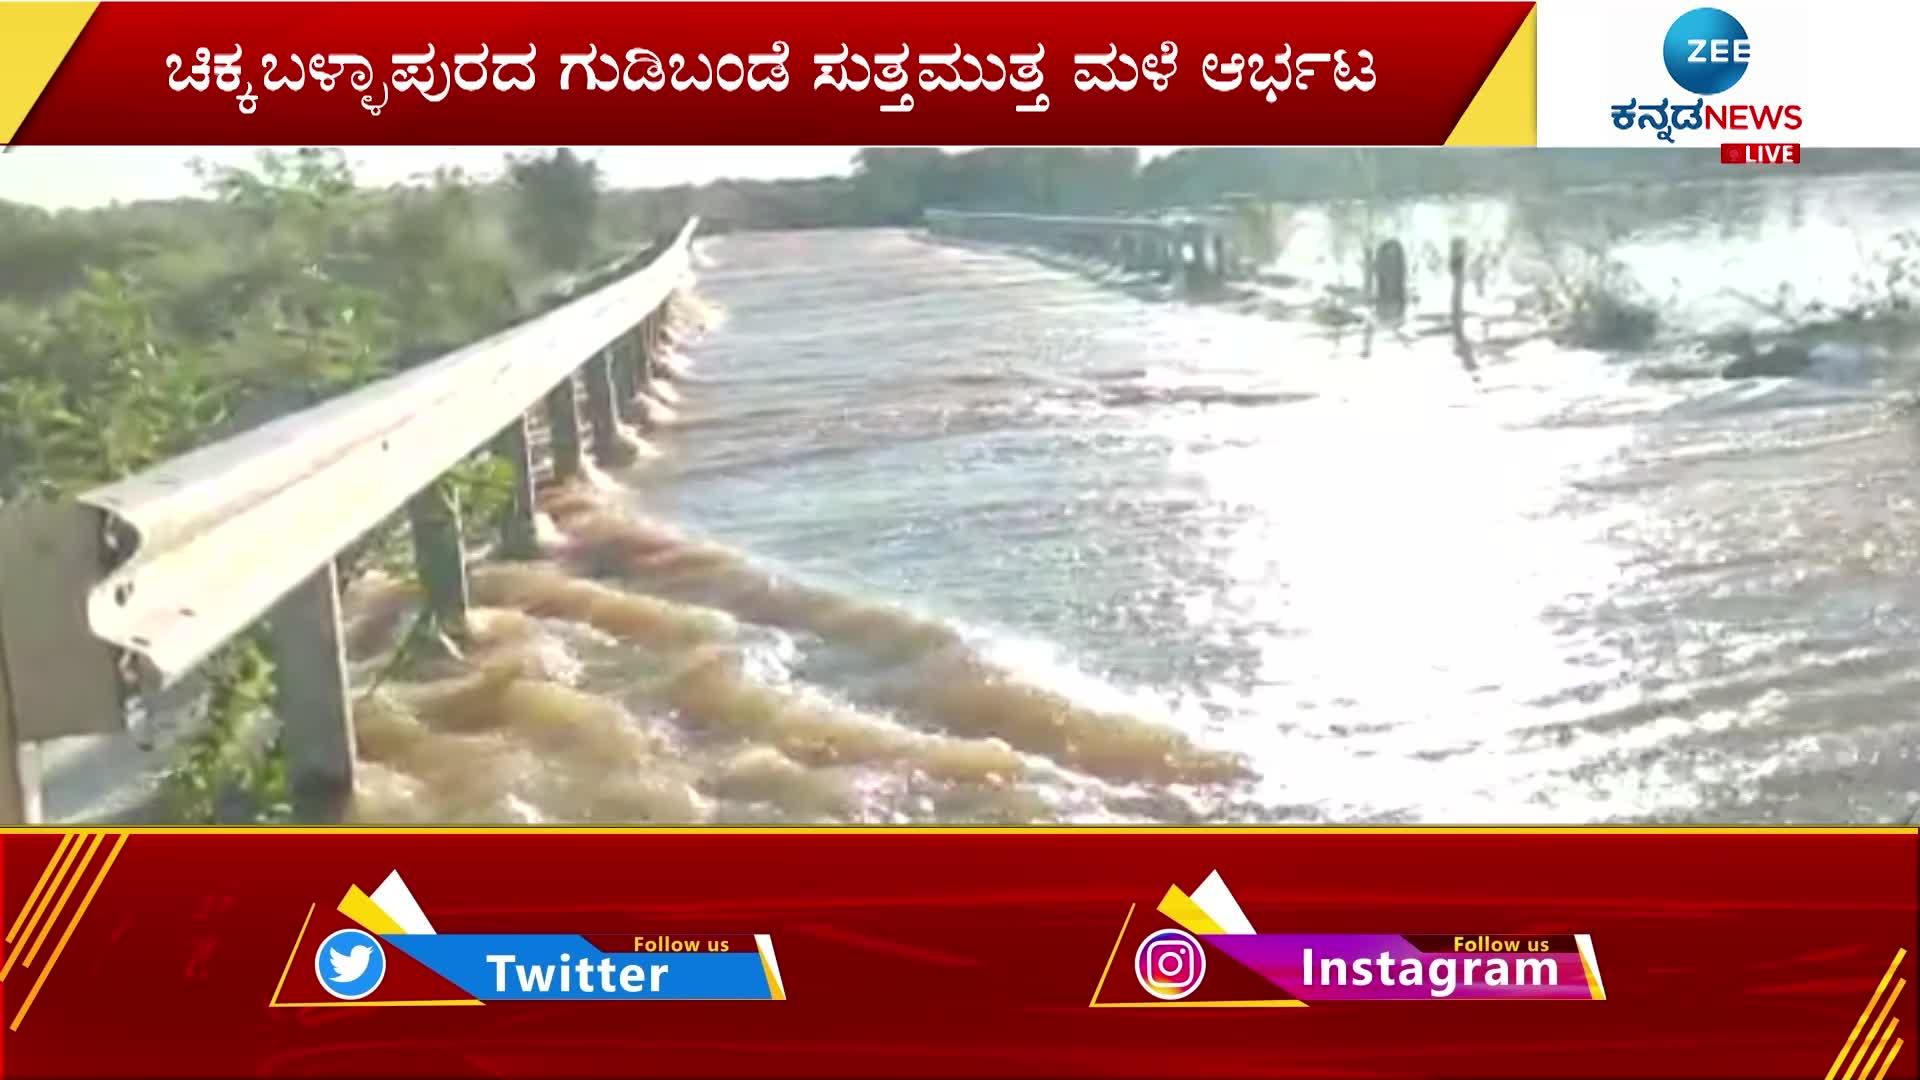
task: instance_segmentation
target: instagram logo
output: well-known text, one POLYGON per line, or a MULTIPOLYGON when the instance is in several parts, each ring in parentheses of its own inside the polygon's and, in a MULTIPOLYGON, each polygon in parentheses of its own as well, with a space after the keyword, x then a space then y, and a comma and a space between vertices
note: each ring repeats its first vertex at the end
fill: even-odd
POLYGON ((1205 974, 1206 961, 1202 946, 1192 935, 1177 929, 1164 929, 1147 936, 1137 948, 1135 958, 1136 976, 1142 988, 1152 995, 1163 1000, 1177 1000, 1187 997, 1197 989, 1205 974))

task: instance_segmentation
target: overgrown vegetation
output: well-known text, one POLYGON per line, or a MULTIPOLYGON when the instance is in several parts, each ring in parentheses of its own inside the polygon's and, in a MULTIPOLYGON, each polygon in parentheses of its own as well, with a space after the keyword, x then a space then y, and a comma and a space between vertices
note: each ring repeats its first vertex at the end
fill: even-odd
POLYGON ((569 270, 582 266, 591 252, 598 197, 599 178, 597 167, 563 147, 550 156, 534 156, 512 160, 509 169, 514 195, 514 236, 523 249, 537 256, 548 269, 569 270))
MULTIPOLYGON (((1587 201, 1573 208, 1562 193, 1533 186, 1511 197, 1505 254, 1517 262, 1534 311, 1562 343, 1594 349, 1637 349, 1662 336, 1700 336, 1712 350, 1733 341, 1754 348, 1758 338, 1810 340, 1842 329, 1854 336, 1911 327, 1920 308, 1920 231, 1910 229, 1877 236, 1859 235, 1850 295, 1803 298, 1790 278, 1801 268, 1782 266, 1779 286, 1769 295, 1751 295, 1724 285, 1718 292, 1741 301, 1754 316, 1733 328, 1687 326, 1673 298, 1662 300, 1654 289, 1661 283, 1637 278, 1621 258, 1636 236, 1665 222, 1681 221, 1720 229, 1726 237, 1754 221, 1763 192, 1744 182, 1678 189, 1637 189, 1616 199, 1587 201)), ((1674 279, 1676 293, 1687 291, 1689 283, 1674 279)))
POLYGON ((1578 347, 1602 349, 1629 349, 1647 345, 1661 329, 1660 309, 1616 255, 1632 229, 1629 221, 1589 211, 1570 223, 1564 201, 1551 193, 1519 196, 1512 204, 1511 230, 1532 262, 1532 304, 1560 342, 1578 347))
MULTIPOLYGON (((506 181, 483 185, 452 171, 384 191, 360 188, 339 153, 312 149, 263 156, 254 169, 203 168, 206 199, 57 214, 0 203, 0 501, 63 497, 130 474, 158 461, 365 383, 489 333, 524 315, 546 280, 604 257, 594 228, 599 180, 593 166, 565 152, 511 162, 506 181)), ((285 778, 271 735, 272 667, 258 641, 250 636, 230 645, 205 665, 207 722, 184 746, 162 788, 175 821, 268 819, 287 813, 285 778)), ((470 522, 497 520, 508 492, 505 464, 482 452, 452 479, 470 522)), ((411 573, 392 530, 383 528, 342 561, 350 571, 373 566, 411 573)))
POLYGON ((1840 320, 1854 322, 1878 322, 1913 319, 1920 301, 1916 294, 1920 287, 1920 230, 1908 229, 1896 233, 1886 240, 1868 262, 1870 268, 1855 275, 1853 301, 1832 315, 1840 320))
POLYGON ((170 819, 182 822, 217 822, 283 820, 292 811, 284 756, 280 753, 277 733, 259 722, 273 710, 273 666, 257 632, 228 645, 207 662, 203 672, 208 682, 204 726, 183 742, 177 762, 162 780, 161 794, 170 819))

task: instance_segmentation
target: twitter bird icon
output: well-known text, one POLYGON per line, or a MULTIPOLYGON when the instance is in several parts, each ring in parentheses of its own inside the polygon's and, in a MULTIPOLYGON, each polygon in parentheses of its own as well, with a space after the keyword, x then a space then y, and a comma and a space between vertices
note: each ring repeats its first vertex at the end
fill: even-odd
POLYGON ((365 998, 379 986, 384 977, 386 965, 384 950, 375 936, 361 929, 349 928, 336 931, 322 941, 315 953, 315 971, 321 985, 330 994, 338 999, 351 1001, 365 998))

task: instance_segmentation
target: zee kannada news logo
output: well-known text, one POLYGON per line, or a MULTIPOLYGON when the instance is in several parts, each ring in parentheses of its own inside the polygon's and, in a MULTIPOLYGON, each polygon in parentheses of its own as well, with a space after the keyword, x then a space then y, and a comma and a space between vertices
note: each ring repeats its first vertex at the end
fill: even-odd
MULTIPOLYGON (((1709 103, 1708 98, 1729 92, 1740 82, 1755 59, 1755 43, 1739 20, 1723 9, 1700 6, 1681 15, 1670 26, 1663 41, 1662 54, 1667 73, 1682 90, 1695 96, 1691 104, 1667 94, 1656 103, 1642 104, 1637 97, 1612 108, 1613 125, 1621 131, 1649 130, 1660 140, 1674 145, 1676 132, 1703 130, 1730 132, 1798 131, 1802 125, 1801 105, 1709 103)), ((1730 144, 1723 146, 1722 161, 1748 160, 1790 164, 1798 160, 1798 144, 1766 144, 1730 144), (1728 150, 1757 152, 1757 156, 1728 156, 1728 150)))

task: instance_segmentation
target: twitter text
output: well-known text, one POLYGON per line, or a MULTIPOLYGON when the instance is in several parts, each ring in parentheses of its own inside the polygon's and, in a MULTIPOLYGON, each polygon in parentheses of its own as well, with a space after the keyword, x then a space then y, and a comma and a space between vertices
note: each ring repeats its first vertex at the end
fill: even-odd
POLYGON ((495 969, 495 992, 504 994, 515 988, 522 993, 569 993, 646 994, 660 992, 670 964, 620 960, 602 955, 597 962, 589 958, 572 959, 569 953, 561 953, 557 964, 522 964, 514 954, 487 954, 484 960, 495 969), (509 987, 509 970, 518 987, 509 987))

